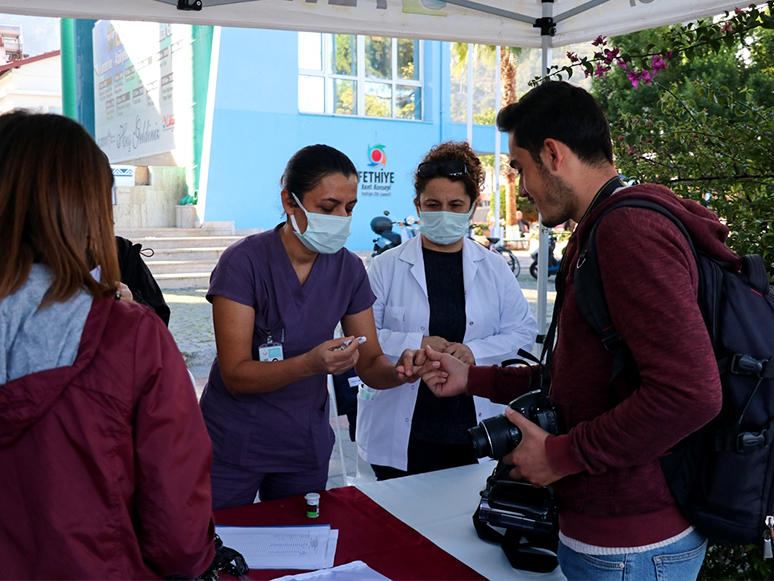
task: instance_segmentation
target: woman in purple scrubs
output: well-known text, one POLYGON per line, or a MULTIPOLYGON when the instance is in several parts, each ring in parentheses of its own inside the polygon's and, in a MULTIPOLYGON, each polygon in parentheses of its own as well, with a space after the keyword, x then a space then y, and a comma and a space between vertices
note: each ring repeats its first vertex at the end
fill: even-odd
POLYGON ((369 386, 379 389, 393 388, 409 379, 402 371, 411 372, 411 352, 395 365, 381 353, 371 307, 375 300, 361 259, 343 247, 349 234, 352 210, 357 201, 357 171, 347 156, 330 146, 316 145, 303 148, 289 160, 281 181, 281 201, 288 219, 273 230, 244 238, 225 250, 212 274, 207 299, 212 302, 217 352, 200 404, 213 446, 212 486, 214 510, 253 502, 257 494, 263 501, 325 489, 334 436, 330 426, 326 375, 341 373, 355 366, 358 374, 369 386), (334 329, 340 321, 346 338, 333 340, 334 329), (353 341, 342 349, 345 340, 353 341))

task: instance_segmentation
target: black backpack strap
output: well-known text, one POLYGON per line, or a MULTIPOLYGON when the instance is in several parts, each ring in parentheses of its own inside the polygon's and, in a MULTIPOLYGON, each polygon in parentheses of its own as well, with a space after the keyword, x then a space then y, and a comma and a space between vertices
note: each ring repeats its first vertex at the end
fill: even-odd
POLYGON ((658 212, 671 220, 685 237, 698 264, 698 257, 691 238, 681 221, 668 210, 658 203, 648 200, 633 198, 625 198, 609 206, 597 219, 581 246, 573 280, 575 297, 578 308, 584 318, 600 337, 607 351, 612 355, 613 359, 609 383, 631 366, 631 354, 621 338, 612 321, 605 296, 596 247, 596 233, 601 220, 609 213, 619 208, 626 207, 643 208, 658 212))
POLYGON ((742 267, 741 271, 746 277, 751 287, 764 296, 768 294, 771 288, 764 261, 760 255, 756 254, 748 254, 742 256, 742 267))
MULTIPOLYGON (((568 271, 567 260, 563 260, 556 276, 555 283, 557 293, 552 314, 551 323, 543 341, 543 347, 540 360, 544 365, 541 369, 542 375, 540 389, 544 398, 548 397, 550 386, 550 375, 552 356, 556 331, 564 298, 565 288, 565 281, 568 271)), ((587 212, 603 202, 619 189, 625 187, 624 182, 617 176, 607 181, 597 193, 587 212)))

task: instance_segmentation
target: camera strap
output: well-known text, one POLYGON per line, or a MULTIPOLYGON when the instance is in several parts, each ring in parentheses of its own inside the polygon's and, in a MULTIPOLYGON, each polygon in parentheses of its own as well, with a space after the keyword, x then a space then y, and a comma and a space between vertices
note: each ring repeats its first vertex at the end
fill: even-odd
POLYGON ((564 295, 565 271, 567 261, 561 261, 560 270, 557 274, 555 283, 557 292, 549 328, 544 338, 543 347, 540 358, 542 367, 541 372, 540 389, 543 397, 548 397, 550 386, 550 373, 555 336, 564 295))
POLYGON ((473 516, 474 527, 479 537, 483 540, 500 544, 511 566, 515 569, 543 573, 554 571, 558 565, 556 553, 558 546, 558 535, 548 535, 526 534, 513 529, 506 528, 504 533, 500 533, 488 524, 480 519, 480 508, 477 508, 473 516))
MULTIPOLYGON (((519 517, 514 523, 491 518, 491 509, 496 507, 499 511, 506 510, 508 490, 512 496, 517 484, 510 480, 508 474, 510 467, 499 461, 493 472, 487 479, 486 489, 481 492, 482 499, 488 500, 486 514, 482 514, 481 503, 473 515, 473 524, 479 539, 500 544, 510 564, 515 569, 543 573, 554 571, 559 566, 556 554, 558 547, 558 520, 554 508, 547 514, 536 504, 537 512, 524 511, 523 505, 520 509, 513 505, 510 511, 511 516, 519 517), (501 533, 495 527, 504 528, 505 532, 501 533), (536 526, 538 520, 545 526, 536 526), (505 488, 499 487, 507 482, 505 488)), ((551 486, 541 492, 550 496, 553 505, 553 494, 551 486)), ((517 499, 517 495, 510 497, 511 501, 517 499)))

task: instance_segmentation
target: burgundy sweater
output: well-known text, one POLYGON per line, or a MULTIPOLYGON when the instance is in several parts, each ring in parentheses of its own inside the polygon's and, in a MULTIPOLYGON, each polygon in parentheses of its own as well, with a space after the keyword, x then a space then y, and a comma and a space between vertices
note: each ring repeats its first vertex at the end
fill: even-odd
MULTIPOLYGON (((697 249, 740 268, 741 260, 723 244, 729 231, 712 212, 694 202, 680 199, 663 186, 644 184, 621 190, 592 210, 573 233, 565 252, 565 295, 557 329, 557 338, 551 372, 551 396, 560 415, 564 434, 546 439, 546 452, 552 468, 564 477, 553 485, 560 500, 560 527, 564 535, 588 544, 609 547, 633 547, 659 542, 682 532, 689 526, 671 497, 657 457, 714 417, 721 407, 721 385, 710 341, 697 303, 698 271, 686 239, 669 219, 648 209, 619 208, 603 219, 596 233, 599 264, 612 321, 636 360, 642 384, 634 391, 617 380, 616 393, 632 394, 610 409, 608 384, 612 359, 578 309, 574 294, 573 279, 580 243, 605 207, 623 197, 651 199, 663 204, 684 223, 697 249)), ((506 403, 527 390, 528 368, 503 368, 495 367, 470 367, 467 393, 506 403)))

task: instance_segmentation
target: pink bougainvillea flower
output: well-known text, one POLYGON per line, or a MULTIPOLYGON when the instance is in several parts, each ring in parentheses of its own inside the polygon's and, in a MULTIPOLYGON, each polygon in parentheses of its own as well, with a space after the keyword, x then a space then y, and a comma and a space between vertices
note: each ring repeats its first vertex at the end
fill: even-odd
POLYGON ((661 55, 654 55, 652 61, 651 67, 654 75, 655 74, 662 70, 667 69, 668 65, 667 61, 662 58, 661 55))
POLYGON ((619 47, 615 47, 612 49, 604 49, 604 60, 607 64, 611 64, 619 55, 620 51, 619 47))
POLYGON ((573 63, 579 62, 580 59, 578 58, 577 54, 567 50, 566 54, 567 58, 573 63))
POLYGON ((606 73, 610 71, 611 67, 606 65, 598 65, 598 66, 594 74, 597 77, 605 77, 606 73))
POLYGON ((627 76, 631 82, 634 88, 637 89, 640 83, 642 83, 648 86, 652 85, 652 77, 650 72, 646 70, 640 71, 636 71, 632 70, 627 73, 627 76))
POLYGON ((598 46, 606 44, 605 40, 606 40, 607 37, 603 36, 598 36, 595 40, 590 43, 594 46, 598 46))

